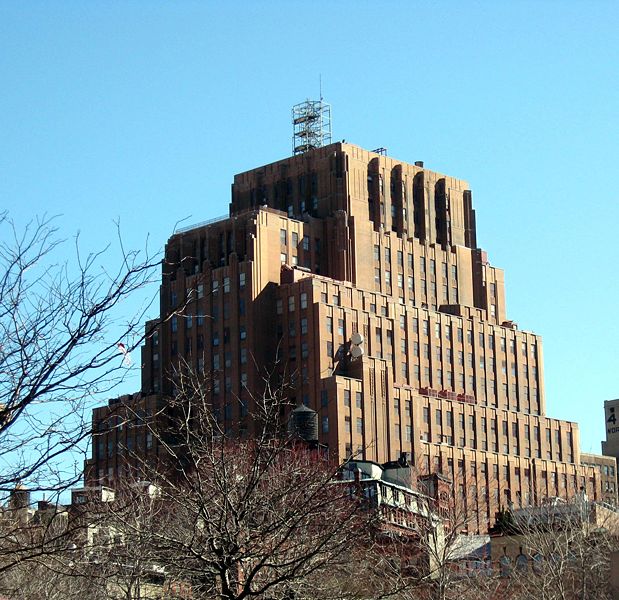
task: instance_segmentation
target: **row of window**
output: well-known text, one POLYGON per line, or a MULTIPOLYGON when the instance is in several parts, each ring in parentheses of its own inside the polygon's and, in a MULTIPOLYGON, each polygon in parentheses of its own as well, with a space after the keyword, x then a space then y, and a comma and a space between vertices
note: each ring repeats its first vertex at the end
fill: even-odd
MULTIPOLYGON (((457 265, 452 264, 450 269, 447 262, 441 262, 441 276, 448 279, 450 271, 452 279, 457 280, 458 276, 457 271, 457 265)), ((419 262, 419 270, 423 277, 427 274, 426 266, 428 262, 425 256, 421 256, 419 262)), ((392 261, 392 255, 391 248, 387 246, 384 249, 384 263, 389 266, 392 261)), ((401 250, 396 250, 396 262, 398 267, 404 267, 404 252, 401 250)), ((411 253, 406 253, 407 260, 406 265, 409 270, 414 271, 414 255, 411 253)), ((435 259, 429 259, 429 272, 431 276, 436 276, 437 272, 435 259)), ((380 261, 381 257, 380 246, 375 244, 373 248, 373 256, 375 261, 380 261)))
POLYGON ((109 459, 115 455, 122 455, 126 453, 130 453, 136 449, 151 449, 155 443, 152 431, 146 431, 145 436, 139 436, 135 438, 133 436, 129 436, 124 440, 115 441, 112 437, 108 436, 107 443, 101 438, 97 439, 96 450, 96 460, 102 460, 107 456, 109 459))
POLYGON ((296 194, 304 205, 304 200, 309 192, 312 199, 317 199, 318 189, 318 173, 314 172, 309 175, 303 174, 299 175, 296 179, 296 187, 293 178, 289 177, 272 182, 270 185, 265 184, 261 184, 256 187, 252 187, 249 194, 251 206, 256 206, 258 203, 263 204, 268 204, 271 199, 277 207, 283 206, 292 201, 296 190, 296 194))
MULTIPOLYGON (((301 239, 301 247, 303 251, 310 251, 310 239, 308 235, 303 235, 301 239)), ((288 246, 288 235, 286 229, 280 229, 280 245, 284 246, 288 246)), ((299 234, 296 232, 291 232, 291 246, 295 248, 299 247, 299 234)))
MULTIPOLYGON (((213 279, 211 283, 211 293, 215 295, 222 289, 224 294, 230 293, 231 289, 231 278, 228 276, 224 276, 221 282, 217 279, 213 279)), ((205 292, 205 283, 197 283, 195 288, 187 288, 186 293, 186 299, 190 300, 195 298, 200 299, 204 298, 205 292)), ((170 292, 170 307, 175 308, 178 304, 178 292, 173 288, 170 292)), ((240 272, 238 275, 238 284, 240 289, 243 289, 246 285, 247 281, 247 277, 245 272, 240 272)))
MULTIPOLYGON (((462 437, 460 446, 465 446, 465 434, 474 439, 478 430, 477 426, 478 422, 481 436, 486 437, 488 430, 492 438, 493 451, 498 451, 498 418, 490 418, 489 425, 486 416, 481 416, 478 421, 475 415, 468 415, 468 429, 465 425, 467 419, 463 413, 459 413, 458 418, 459 431, 462 437)), ((518 422, 512 420, 511 425, 512 449, 518 453, 520 443, 524 442, 525 452, 530 449, 530 443, 532 438, 537 446, 536 451, 540 458, 541 448, 540 426, 533 425, 533 439, 531 433, 530 425, 525 423, 522 427, 523 437, 520 436, 520 426, 518 422)), ((453 410, 444 410, 436 408, 435 413, 435 428, 432 432, 439 438, 444 438, 443 429, 445 428, 447 437, 451 437, 450 432, 455 430, 453 410)), ((545 435, 547 452, 546 459, 552 459, 552 448, 560 458, 562 454, 562 446, 561 430, 554 429, 554 445, 551 427, 546 429, 545 435)), ((509 454, 509 436, 510 432, 509 421, 504 419, 501 423, 501 431, 503 440, 503 451, 509 454)), ((573 435, 571 431, 566 431, 566 437, 568 448, 568 457, 573 455, 573 435)), ((423 409, 423 421, 427 431, 430 427, 430 408, 426 406, 423 409)), ((397 415, 400 410, 399 398, 394 405, 397 415)), ((406 410, 409 415, 411 410, 410 402, 406 402, 406 410)))
MULTIPOLYGON (((299 307, 303 310, 308 308, 308 295, 306 292, 302 292, 299 296, 299 307)), ((296 309, 296 296, 292 295, 288 297, 287 306, 288 312, 294 312, 296 309)), ((276 313, 279 315, 283 314, 283 299, 279 298, 276 301, 276 313)))
POLYGON ((498 487, 517 486, 524 490, 532 490, 532 483, 536 480, 545 487, 549 484, 556 489, 566 490, 570 484, 574 490, 587 486, 587 482, 593 486, 594 478, 588 479, 584 476, 575 474, 559 473, 553 470, 538 469, 534 472, 528 467, 522 468, 514 465, 470 461, 468 471, 465 471, 465 463, 464 459, 458 459, 455 466, 453 458, 442 455, 434 455, 431 462, 429 454, 424 454, 422 460, 422 469, 428 472, 436 472, 443 473, 454 479, 459 479, 465 483, 474 480, 486 480, 486 485, 481 494, 487 497, 489 490, 487 486, 498 487), (532 477, 532 472, 536 474, 532 477))

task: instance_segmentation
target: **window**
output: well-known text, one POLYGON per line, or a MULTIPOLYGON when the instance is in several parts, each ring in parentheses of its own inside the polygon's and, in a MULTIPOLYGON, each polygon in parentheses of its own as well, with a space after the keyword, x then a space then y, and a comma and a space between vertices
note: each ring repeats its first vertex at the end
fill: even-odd
POLYGON ((284 246, 288 245, 287 244, 287 233, 285 229, 280 229, 280 244, 284 246))
POLYGON ((228 277, 224 277, 223 284, 224 293, 229 293, 230 291, 230 278, 228 277))
POLYGON ((245 340, 247 336, 246 329, 246 327, 242 325, 241 327, 240 325, 240 338, 241 340, 245 340))
POLYGON ((344 390, 344 405, 350 407, 351 403, 350 391, 348 390, 344 390))
POLYGON ((246 283, 246 274, 242 272, 240 273, 239 274, 239 287, 241 288, 245 287, 246 283))
POLYGON ((362 393, 357 391, 355 395, 356 399, 356 407, 359 409, 363 408, 362 407, 362 393))
POLYGON ((296 232, 292 232, 292 245, 293 247, 297 247, 298 245, 298 233, 296 232))
POLYGON ((362 434, 363 432, 363 418, 359 417, 357 417, 356 422, 356 427, 357 433, 362 434))
POLYGON ((280 315, 283 313, 283 303, 282 299, 277 299, 276 304, 276 312, 279 316, 280 315))
POLYGON ((329 431, 329 420, 328 416, 323 416, 322 419, 322 432, 324 433, 328 433, 329 431))
POLYGON ((302 245, 303 250, 305 251, 309 251, 310 247, 310 241, 308 236, 303 236, 302 245))
POLYGON ((373 249, 374 253, 373 252, 374 258, 374 260, 380 260, 380 249, 379 245, 374 245, 373 249))
POLYGON ((245 348, 241 348, 240 351, 240 363, 242 364, 246 364, 247 362, 247 349, 245 348))
POLYGON ((178 316, 174 315, 171 320, 171 331, 174 333, 176 333, 178 329, 178 322, 177 317, 178 316))
POLYGON ((300 303, 301 309, 306 309, 308 304, 307 299, 307 294, 306 292, 302 292, 300 296, 300 303))
POLYGON ((303 335, 307 334, 308 328, 308 322, 307 318, 302 318, 301 321, 301 334, 303 335))
POLYGON ((288 299, 288 308, 289 312, 294 312, 295 310, 295 298, 294 296, 290 296, 288 299))

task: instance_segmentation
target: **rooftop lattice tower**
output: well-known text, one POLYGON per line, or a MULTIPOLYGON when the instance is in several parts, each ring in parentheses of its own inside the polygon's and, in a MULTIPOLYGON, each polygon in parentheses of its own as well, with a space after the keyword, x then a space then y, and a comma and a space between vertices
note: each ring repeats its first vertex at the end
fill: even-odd
POLYGON ((331 143, 331 106, 321 99, 317 101, 309 99, 292 107, 293 137, 293 155, 304 153, 312 149, 321 147, 331 143))

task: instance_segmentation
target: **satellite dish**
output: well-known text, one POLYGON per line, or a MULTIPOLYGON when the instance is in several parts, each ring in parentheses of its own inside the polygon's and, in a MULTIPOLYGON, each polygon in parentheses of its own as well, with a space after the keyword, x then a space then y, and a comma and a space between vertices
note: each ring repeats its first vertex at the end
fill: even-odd
POLYGON ((363 337, 360 333, 356 332, 352 334, 351 338, 351 342, 354 346, 358 346, 362 344, 364 342, 364 338, 363 337))
POLYGON ((357 345, 356 345, 351 348, 350 353, 353 359, 356 359, 361 357, 364 353, 363 348, 357 345))

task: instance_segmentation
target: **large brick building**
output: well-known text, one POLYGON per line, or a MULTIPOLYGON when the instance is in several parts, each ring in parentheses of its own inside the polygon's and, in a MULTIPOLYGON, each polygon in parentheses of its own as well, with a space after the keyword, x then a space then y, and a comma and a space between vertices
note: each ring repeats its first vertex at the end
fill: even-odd
POLYGON ((584 487, 591 498, 601 497, 600 470, 581 463, 578 424, 546 417, 542 344, 540 336, 521 330, 506 315, 503 271, 491 265, 485 252, 477 247, 475 215, 468 183, 457 179, 347 143, 335 143, 239 174, 234 178, 230 216, 175 233, 166 246, 161 289, 161 315, 165 320, 142 348, 143 376, 141 394, 114 401, 94 413, 96 437, 86 479, 108 484, 122 474, 128 459, 122 448, 141 449, 155 457, 158 445, 139 421, 174 393, 173 367, 182 357, 208 377, 215 412, 226 430, 239 437, 251 433, 251 391, 260 390, 265 369, 278 369, 293 382, 291 397, 319 412, 320 438, 339 459, 354 455, 382 464, 409 452, 420 471, 439 472, 453 480, 456 493, 466 495, 480 531, 484 531, 500 504, 526 505, 547 496, 569 496, 584 487), (110 410, 121 411, 126 404, 137 417, 133 427, 109 427, 110 410), (353 359, 350 351, 353 332, 363 335, 363 355, 353 359))

